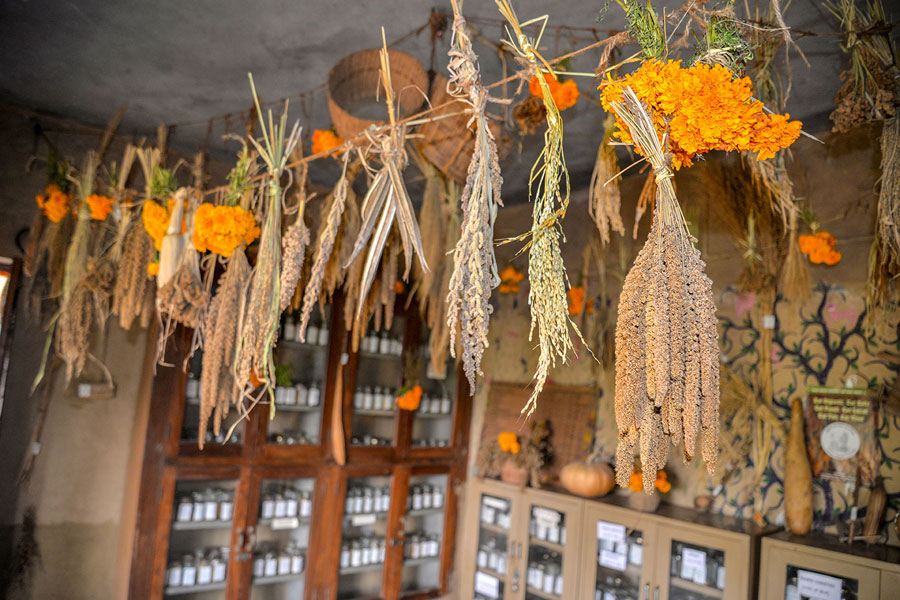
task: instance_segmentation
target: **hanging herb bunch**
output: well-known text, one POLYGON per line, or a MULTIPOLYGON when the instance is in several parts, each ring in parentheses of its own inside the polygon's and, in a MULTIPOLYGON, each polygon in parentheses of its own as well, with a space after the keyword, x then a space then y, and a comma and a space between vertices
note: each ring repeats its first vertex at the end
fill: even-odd
MULTIPOLYGON (((754 150, 759 159, 769 158, 798 139, 801 123, 789 121, 787 116, 764 113, 762 103, 751 99, 751 80, 737 77, 724 65, 697 64, 683 69, 679 61, 647 60, 634 74, 602 84, 601 102, 606 110, 615 113, 619 129, 615 136, 628 143, 650 164, 656 189, 655 205, 649 237, 626 277, 619 302, 616 336, 616 389, 615 408, 619 437, 616 462, 617 481, 621 487, 629 486, 635 450, 640 454, 644 491, 653 494, 656 471, 665 468, 670 446, 683 443, 684 460, 692 460, 698 437, 701 441, 702 454, 710 474, 714 471, 718 453, 719 355, 717 324, 711 282, 677 200, 672 180, 674 169, 691 165, 695 156, 713 150, 754 150)), ((661 56, 655 47, 649 56, 661 56)))
POLYGON ((514 239, 527 241, 523 251, 528 250, 529 303, 531 310, 531 325, 529 341, 537 330, 540 353, 534 379, 534 389, 522 412, 531 415, 551 369, 558 361, 566 362, 570 351, 575 352, 569 333, 570 326, 582 341, 581 334, 568 312, 567 291, 569 284, 560 249, 561 220, 565 215, 569 201, 569 179, 563 152, 563 123, 552 91, 547 81, 556 77, 552 67, 537 51, 541 36, 531 41, 524 33, 522 27, 539 22, 546 24, 546 15, 521 24, 508 0, 496 0, 501 13, 512 29, 503 41, 522 60, 536 71, 546 113, 547 124, 542 152, 532 167, 529 183, 529 197, 533 204, 532 230, 514 239))

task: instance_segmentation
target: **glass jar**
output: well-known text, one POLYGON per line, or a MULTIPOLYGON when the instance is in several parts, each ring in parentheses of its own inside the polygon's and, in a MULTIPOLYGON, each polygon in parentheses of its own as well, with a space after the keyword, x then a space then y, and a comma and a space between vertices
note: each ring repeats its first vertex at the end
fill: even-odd
POLYGON ((218 512, 219 520, 224 521, 230 521, 233 516, 233 500, 231 495, 226 491, 220 490, 218 494, 218 512))
POLYGON ((341 548, 340 559, 340 568, 347 568, 350 566, 351 558, 351 551, 348 545, 344 544, 341 548))
POLYGON ((265 553, 265 567, 264 576, 269 577, 276 576, 278 568, 278 558, 274 552, 270 551, 265 553))
POLYGON ((205 512, 205 502, 201 492, 197 491, 192 493, 192 521, 198 522, 204 520, 205 512))
POLYGON ((212 581, 212 563, 210 559, 199 551, 196 553, 197 571, 197 579, 196 581, 197 585, 209 585, 212 581))
POLYGON ((422 489, 418 486, 413 487, 412 504, 412 510, 421 510, 423 507, 423 498, 422 489))
POLYGON ((218 501, 217 496, 213 489, 208 489, 203 492, 204 508, 204 515, 203 520, 208 521, 215 521, 218 517, 218 501))
POLYGON ((264 555, 260 554, 255 554, 253 561, 253 576, 256 578, 260 578, 265 576, 265 559, 264 555))
POLYGON ((290 557, 291 555, 290 572, 292 574, 299 574, 303 572, 305 559, 299 548, 295 546, 291 550, 290 557))
POLYGON ((305 338, 307 344, 313 345, 317 344, 319 333, 319 327, 315 325, 311 324, 307 327, 305 338))
POLYGON ((390 488, 386 486, 382 490, 382 495, 381 506, 378 512, 388 512, 390 507, 390 488))
POLYGON ((297 324, 293 317, 287 317, 284 325, 282 339, 290 341, 294 341, 297 336, 297 324))
POLYGON ((397 356, 401 356, 403 347, 401 340, 394 338, 396 339, 391 339, 390 344, 390 354, 397 356))
POLYGON ((226 546, 221 548, 213 555, 212 562, 212 581, 215 583, 219 583, 225 581, 227 572, 227 567, 229 552, 229 548, 226 546))
POLYGON ((166 584, 170 587, 178 587, 182 585, 183 563, 179 560, 175 560, 169 564, 166 573, 166 584))
POLYGON ((318 334, 317 341, 318 345, 323 346, 327 346, 329 339, 329 330, 327 325, 323 324, 320 328, 318 334))
POLYGON ((320 403, 320 397, 321 395, 320 388, 318 383, 312 383, 309 388, 307 398, 307 402, 308 406, 313 407, 317 407, 320 403))
POLYGON ((372 410, 374 402, 374 398, 372 390, 370 387, 365 387, 363 394, 363 404, 362 408, 365 410, 372 410))
POLYGON ((199 381, 193 372, 189 372, 187 376, 186 386, 185 391, 185 395, 187 399, 197 399, 199 396, 199 381))
POLYGON ((430 396, 424 393, 420 400, 420 402, 417 410, 421 414, 426 414, 430 412, 430 408, 431 400, 430 396))
POLYGON ((275 515, 275 499, 270 493, 266 493, 263 497, 261 504, 261 518, 266 519, 272 519, 275 515))
POLYGON ((282 549, 278 556, 277 571, 277 575, 285 575, 290 574, 291 568, 291 555, 287 549, 282 549))
POLYGON ((192 586, 196 585, 197 566, 192 555, 184 555, 182 562, 183 566, 182 571, 182 586, 192 586))
POLYGON ((176 521, 181 522, 188 522, 192 520, 193 506, 192 499, 188 496, 182 496, 178 502, 176 513, 176 521))
POLYGON ((444 415, 449 415, 451 412, 451 400, 447 395, 445 391, 441 398, 440 405, 440 413, 444 415))
POLYGON ((488 551, 484 547, 480 547, 477 553, 476 559, 476 563, 478 567, 483 569, 488 567, 488 551))
POLYGON ((355 410, 363 409, 364 397, 364 391, 360 388, 358 386, 354 392, 353 399, 353 406, 355 410))
POLYGON ((559 567, 551 563, 546 569, 543 575, 543 581, 541 589, 545 593, 552 594, 554 591, 556 578, 559 573, 559 567))
POLYGON ((362 510, 360 511, 367 514, 374 512, 373 495, 373 490, 370 488, 366 488, 363 493, 362 510))
POLYGON ((350 567, 357 567, 361 566, 362 562, 362 550, 358 541, 354 540, 351 544, 350 551, 350 567))
POLYGON ((299 510, 299 504, 296 491, 294 490, 285 490, 285 516, 290 517, 297 517, 299 510))
POLYGON ((302 383, 298 383, 295 385, 296 395, 296 404, 299 406, 308 406, 308 388, 302 383))
POLYGON ((362 513, 364 504, 363 494, 362 494, 361 490, 356 489, 353 501, 353 513, 362 513))
POLYGON ((286 516, 286 502, 284 496, 279 493, 275 495, 275 505, 274 518, 282 518, 286 516))
POLYGON ((434 486, 432 496, 432 504, 434 508, 443 508, 444 498, 443 490, 438 486, 434 486))
POLYGON ((387 332, 383 332, 380 338, 378 348, 378 353, 385 355, 391 354, 391 349, 392 347, 391 340, 388 336, 387 332))
POLYGON ((299 513, 301 517, 311 517, 311 509, 312 503, 310 493, 306 491, 301 491, 300 498, 299 513))

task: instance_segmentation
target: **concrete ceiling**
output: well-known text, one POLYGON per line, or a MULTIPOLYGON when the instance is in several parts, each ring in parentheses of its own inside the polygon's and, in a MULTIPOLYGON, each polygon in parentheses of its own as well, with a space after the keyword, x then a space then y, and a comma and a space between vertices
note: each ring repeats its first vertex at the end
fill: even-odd
MULTIPOLYGON (((101 127, 123 102, 129 106, 120 132, 149 135, 158 123, 176 123, 171 143, 189 150, 206 143, 217 157, 229 157, 232 148, 220 139, 223 131, 242 132, 244 117, 239 115, 251 105, 247 74, 251 70, 264 101, 295 95, 323 84, 332 65, 349 52, 380 45, 380 26, 384 25, 389 43, 426 23, 432 8, 450 12, 449 0, 316 0, 251 2, 244 0, 168 0, 155 2, 84 0, 4 0, 0 5, 0 102, 60 115, 101 127), (234 112, 234 119, 215 121, 210 132, 209 117, 234 112)), ((796 54, 792 59, 793 85, 788 110, 812 131, 824 131, 843 64, 837 38, 806 36, 798 40, 811 65, 808 69, 796 54)), ((602 21, 597 22, 606 0, 567 0, 563 2, 513 0, 521 20, 549 13, 551 25, 598 29, 599 34, 623 27, 622 9, 610 1, 602 21)), ((590 174, 604 115, 593 103, 585 101, 563 113, 566 128, 565 149, 574 185, 582 184, 590 174)), ((524 138, 520 152, 513 152, 504 165, 505 193, 510 201, 520 200, 531 163, 540 144, 540 135, 524 138)), ((785 18, 794 29, 819 32, 833 31, 836 25, 817 0, 793 0, 785 18)), ((292 116, 301 119, 306 131, 330 126, 325 94, 321 89, 302 102, 292 102, 292 116)), ((562 54, 596 40, 586 28, 546 34, 544 43, 548 57, 562 54)), ((400 41, 396 47, 417 56, 428 68, 432 42, 427 29, 400 41)), ((489 82, 501 78, 500 62, 494 50, 478 44, 484 77, 489 82)), ((491 0, 468 0, 463 10, 472 17, 500 18, 491 0)), ((574 71, 593 71, 599 54, 589 53, 573 61, 574 71)), ((472 19, 487 39, 500 39, 499 24, 472 19)), ((435 67, 444 71, 449 35, 437 41, 435 67)), ((681 0, 656 0, 654 7, 670 11, 682 4, 681 0)), ((335 175, 333 166, 310 175, 326 184, 335 175)), ((594 87, 579 78, 582 91, 594 87)))

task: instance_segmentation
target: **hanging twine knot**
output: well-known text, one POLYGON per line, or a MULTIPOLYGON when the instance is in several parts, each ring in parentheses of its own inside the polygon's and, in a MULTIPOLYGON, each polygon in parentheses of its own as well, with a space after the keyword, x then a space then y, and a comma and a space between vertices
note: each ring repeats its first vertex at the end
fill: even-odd
POLYGON ((665 179, 674 177, 674 175, 671 169, 668 166, 664 165, 654 169, 655 177, 655 182, 658 184, 665 179))

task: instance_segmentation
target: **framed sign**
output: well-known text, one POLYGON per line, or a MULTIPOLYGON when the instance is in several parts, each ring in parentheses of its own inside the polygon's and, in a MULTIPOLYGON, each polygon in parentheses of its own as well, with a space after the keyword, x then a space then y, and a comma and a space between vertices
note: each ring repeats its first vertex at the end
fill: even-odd
POLYGON ((807 390, 805 409, 806 430, 808 438, 808 449, 813 473, 816 477, 855 484, 858 476, 861 486, 874 486, 878 469, 877 450, 875 440, 875 405, 866 388, 812 387, 807 390))

